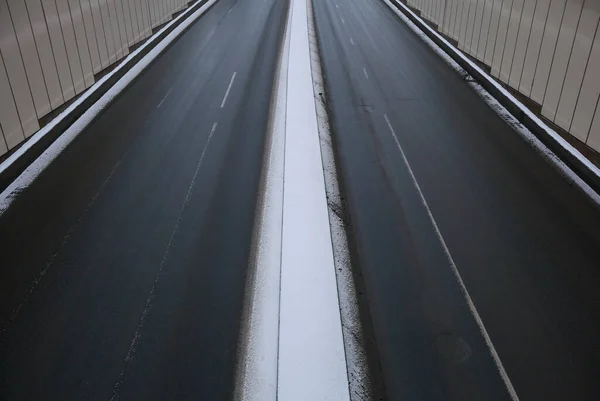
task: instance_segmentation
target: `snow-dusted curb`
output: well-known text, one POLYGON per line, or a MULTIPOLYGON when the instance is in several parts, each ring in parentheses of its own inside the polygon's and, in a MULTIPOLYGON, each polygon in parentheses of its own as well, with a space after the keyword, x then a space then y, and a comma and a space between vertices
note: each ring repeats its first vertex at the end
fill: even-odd
POLYGON ((460 51, 426 23, 404 4, 397 0, 383 0, 396 14, 442 58, 455 70, 463 76, 471 76, 473 80, 466 80, 479 96, 528 142, 535 150, 549 160, 552 165, 569 181, 582 189, 595 203, 600 203, 600 170, 576 149, 540 119, 536 115, 460 51))
POLYGON ((218 0, 199 0, 166 25, 145 43, 129 55, 113 70, 97 82, 47 125, 36 133, 0 165, 0 214, 9 207, 15 197, 34 181, 37 177, 112 101, 183 33, 218 0))
POLYGON ((240 333, 234 401, 277 401, 277 393, 280 293, 284 177, 288 63, 289 57, 291 6, 288 1, 282 44, 274 77, 268 127, 265 140, 265 146, 252 243, 252 250, 246 282, 244 308, 240 333))
POLYGON ((343 212, 344 207, 341 198, 340 189, 335 162, 332 133, 326 106, 327 99, 322 70, 317 36, 315 28, 315 19, 312 4, 314 0, 308 0, 308 21, 312 76, 322 159, 328 204, 329 218, 332 240, 343 334, 351 401, 367 401, 373 399, 368 369, 367 355, 364 346, 364 340, 363 331, 356 292, 343 212))

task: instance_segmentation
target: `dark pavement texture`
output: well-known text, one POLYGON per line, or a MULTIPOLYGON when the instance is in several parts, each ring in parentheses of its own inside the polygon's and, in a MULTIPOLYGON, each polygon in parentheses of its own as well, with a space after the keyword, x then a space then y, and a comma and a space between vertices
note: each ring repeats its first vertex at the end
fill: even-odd
POLYGON ((71 144, 0 217, 1 266, 0 280, 0 399, 5 400, 149 400, 226 399, 231 397, 244 288, 275 64, 280 42, 285 2, 278 0, 219 0, 71 144), (234 71, 236 76, 224 106, 220 107, 234 71))
POLYGON ((599 400, 600 396, 600 212, 578 189, 574 188, 474 93, 458 74, 453 71, 380 0, 314 0, 316 24, 346 206, 354 238, 355 261, 366 288, 360 302, 368 306, 372 330, 381 366, 371 369, 382 375, 385 393, 390 400, 456 401, 509 400, 509 395, 458 284, 444 250, 385 119, 387 115, 451 255, 521 401, 599 400))

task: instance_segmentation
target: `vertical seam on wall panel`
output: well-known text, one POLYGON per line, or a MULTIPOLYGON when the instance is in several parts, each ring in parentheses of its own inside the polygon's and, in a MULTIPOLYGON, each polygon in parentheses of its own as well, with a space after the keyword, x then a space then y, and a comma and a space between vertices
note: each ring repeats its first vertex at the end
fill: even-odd
POLYGON ((133 3, 133 7, 135 10, 135 18, 137 22, 138 26, 139 35, 138 36, 138 42, 142 41, 143 40, 146 28, 146 24, 144 22, 144 10, 142 7, 142 2, 139 0, 131 0, 133 3))
POLYGON ((555 58, 556 50, 560 36, 560 34, 562 31, 562 23, 564 18, 565 10, 566 12, 566 7, 569 2, 569 0, 565 0, 565 4, 559 25, 559 28, 555 44, 554 45, 553 53, 547 80, 546 81, 544 92, 541 104, 543 105, 544 103, 548 85, 550 78, 552 70, 553 64, 555 58))
POLYGON ((147 8, 148 12, 149 20, 149 28, 150 32, 149 34, 151 37, 153 28, 152 25, 153 25, 152 16, 153 12, 151 12, 150 8, 150 1, 152 0, 144 0, 146 3, 147 8))
MULTIPOLYGON (((53 45, 51 36, 49 30, 49 26, 42 1, 40 1, 40 6, 42 10, 42 16, 43 14, 47 33, 48 33, 48 40, 50 44, 50 49, 52 53, 52 58, 54 62, 60 89, 60 95, 62 99, 62 103, 66 102, 65 101, 61 82, 60 81, 59 69, 56 61, 56 57, 53 45)), ((51 111, 52 109, 52 105, 50 105, 51 111)))
POLYGON ((130 12, 130 16, 132 27, 133 44, 135 44, 137 39, 139 38, 140 29, 139 28, 138 18, 137 11, 135 7, 135 1, 133 0, 129 0, 128 3, 130 12), (133 32, 134 19, 133 15, 135 15, 135 23, 136 31, 134 31, 138 34, 137 38, 136 36, 133 32), (132 14, 132 3, 134 12, 132 14))
MULTIPOLYGON (((507 45, 507 42, 510 25, 512 13, 513 8, 516 0, 512 0, 510 10, 508 15, 508 19, 505 37, 504 42, 504 46, 502 50, 502 54, 499 65, 498 74, 498 78, 501 82, 502 69, 502 65, 507 45)), ((506 83, 508 86, 508 81, 511 79, 508 79, 506 83)))
MULTIPOLYGON (((121 19, 123 23, 123 27, 125 39, 125 43, 122 43, 122 47, 123 57, 125 57, 125 48, 129 49, 128 48, 129 44, 129 40, 127 36, 127 25, 125 19, 125 15, 122 3, 123 3, 123 0, 116 0, 119 4, 120 2, 122 17, 121 19)), ((117 7, 119 6, 114 6, 117 11, 117 21, 120 27, 119 21, 118 18, 118 12, 117 7)))
POLYGON ((480 0, 476 0, 476 7, 474 13, 474 17, 473 28, 471 37, 469 45, 469 51, 472 47, 473 43, 473 39, 475 31, 475 27, 477 16, 477 12, 480 0))
MULTIPOLYGON (((91 48, 89 42, 88 34, 84 17, 83 8, 81 4, 81 0, 78 0, 78 1, 80 8, 81 18, 82 24, 84 28, 84 33, 85 35, 88 52, 88 56, 90 60, 90 64, 92 72, 92 75, 94 75, 94 69, 93 62, 91 58, 91 48)), ((84 80, 85 82, 85 78, 84 76, 84 80)))
MULTIPOLYGON (((516 89, 519 90, 520 86, 520 85, 525 68, 525 63, 527 59, 528 49, 529 44, 530 42, 531 34, 533 30, 533 24, 534 26, 536 12, 537 10, 538 0, 535 0, 535 4, 532 16, 532 19, 529 33, 526 45, 525 53, 523 63, 523 67, 520 74, 517 87, 516 89)), ((541 47, 541 40, 540 42, 540 49, 541 47)), ((546 15, 546 21, 548 17, 546 15)), ((511 73, 512 71, 512 65, 511 67, 511 73)), ((514 62, 514 57, 513 59, 513 64, 514 62)), ((543 41, 543 37, 542 35, 542 39, 543 41)))
POLYGON ((140 33, 139 37, 139 41, 143 40, 144 37, 145 39, 145 20, 142 3, 141 0, 133 0, 134 6, 136 10, 136 17, 138 21, 138 24, 140 33))
MULTIPOLYGON (((79 0, 80 9, 81 9, 82 20, 84 27, 84 31, 86 35, 86 40, 88 44, 88 49, 92 71, 92 75, 95 75, 93 62, 91 59, 91 48, 89 42, 89 38, 87 26, 84 19, 83 14, 82 0, 79 0)), ((99 51, 99 45, 97 40, 95 24, 91 4, 91 0, 88 3, 92 22, 94 30, 94 39, 96 42, 96 48, 98 52, 98 57, 100 64, 100 69, 102 69, 102 62, 101 57, 99 51)))
POLYGON ((62 23, 60 19, 60 14, 57 7, 56 0, 52 0, 55 5, 55 7, 57 18, 59 23, 59 27, 61 31, 61 35, 63 39, 63 44, 65 45, 65 49, 66 57, 67 58, 66 63, 68 67, 69 73, 70 76, 74 94, 76 94, 76 91, 73 77, 70 65, 68 51, 66 48, 66 41, 64 37, 64 31, 63 33, 62 23))
POLYGON ((127 47, 127 50, 129 47, 129 39, 127 35, 127 28, 128 24, 127 23, 123 5, 123 1, 125 0, 119 0, 120 6, 121 4, 122 15, 122 19, 124 27, 125 33, 126 42, 124 48, 127 47))
POLYGON ((500 6, 498 19, 498 23, 495 34, 496 36, 494 44, 494 48, 492 50, 490 68, 492 67, 496 48, 498 41, 498 36, 501 18, 502 14, 503 6, 505 0, 502 0, 500 6))
POLYGON ((121 42, 121 51, 123 54, 123 59, 125 56, 124 51, 125 47, 128 47, 128 42, 126 29, 125 22, 124 11, 123 13, 122 2, 124 0, 115 0, 115 10, 116 17, 119 34, 121 42), (124 22, 124 26, 123 27, 125 31, 125 43, 123 43, 123 39, 121 31, 121 27, 119 22, 118 13, 118 6, 116 3, 120 3, 121 4, 122 14, 122 21, 124 22))
POLYGON ((145 0, 147 4, 148 11, 149 17, 150 18, 149 23, 150 33, 152 33, 153 23, 153 17, 151 17, 155 14, 153 8, 154 7, 150 7, 150 2, 151 4, 152 0, 145 0))
MULTIPOLYGON (((493 66, 496 47, 498 43, 498 37, 500 29, 500 25, 502 14, 504 0, 502 0, 502 3, 500 9, 498 21, 498 25, 496 33, 496 38, 495 40, 494 47, 492 55, 492 60, 490 66, 491 67, 493 66)), ((507 32, 508 30, 508 25, 507 27, 507 32)), ((513 2, 514 4, 514 0, 512 0, 513 2)), ((511 3, 511 7, 512 9, 512 5, 511 3)), ((501 62, 500 65, 501 67, 501 62)), ((500 73, 500 68, 499 71, 500 73)))
MULTIPOLYGON (((8 72, 1 49, 0 50, 0 60, 2 61, 3 67, 6 73, 7 79, 8 84, 10 89, 12 98, 13 98, 13 104, 14 104, 18 119, 18 123, 20 127, 20 128, 24 138, 25 134, 19 110, 14 93, 10 79, 8 76, 8 72)), ((6 141, 7 147, 7 149, 10 149, 7 142, 6 141)), ((8 9, 8 5, 7 3, 7 7, 8 9)))
MULTIPOLYGON (((515 57, 517 52, 517 48, 522 19, 524 12, 527 0, 523 0, 523 3, 521 13, 519 20, 515 42, 511 64, 508 75, 508 82, 510 82, 510 78, 512 73, 512 69, 514 64, 515 57)), ((533 17, 532 20, 530 30, 531 31, 533 23, 533 17)), ((514 89, 518 90, 518 86, 514 89)), ((536 2, 536 6, 537 4, 537 0, 535 0, 536 2)), ((523 62, 524 64, 524 60, 523 58, 523 62)))
POLYGON ((447 14, 446 12, 447 10, 447 0, 444 0, 444 4, 442 7, 442 25, 441 23, 442 28, 441 33, 442 31, 442 34, 445 29, 446 24, 445 23, 445 18, 447 14))
POLYGON ((499 0, 490 0, 491 4, 490 16, 489 18, 488 25, 488 29, 486 35, 485 44, 483 54, 483 61, 485 65, 485 56, 487 52, 487 45, 491 28, 491 22, 494 10, 494 5, 496 1, 501 1, 499 0))
MULTIPOLYGON (((532 84, 532 88, 530 92, 530 96, 533 91, 533 86, 535 82, 535 76, 536 78, 539 62, 539 60, 541 56, 543 43, 544 41, 546 30, 551 8, 554 0, 550 0, 549 4, 548 11, 544 20, 544 25, 542 35, 542 37, 540 41, 540 49, 539 49, 535 67, 533 74, 532 84)), ((566 1, 568 0, 565 0, 565 7, 566 5, 566 1)), ((559 29, 560 31, 560 26, 559 29)), ((558 36, 557 39, 558 41, 558 36)))
MULTIPOLYGON (((116 41, 114 35, 115 31, 114 27, 112 23, 111 12, 111 8, 109 2, 111 0, 106 0, 107 9, 109 16, 109 21, 111 28, 111 32, 113 40, 115 47, 114 52, 115 50, 115 61, 116 63, 120 59, 118 55, 119 49, 120 51, 119 46, 122 46, 122 44, 118 45, 116 41)), ((117 31, 119 39, 119 43, 121 41, 120 32, 120 30, 118 26, 118 18, 116 15, 117 25, 117 31)), ((116 8, 114 11, 115 15, 116 13, 116 8)))
POLYGON ((455 34, 456 30, 456 25, 458 17, 459 1, 462 1, 460 0, 454 0, 456 5, 455 8, 454 18, 454 22, 452 28, 452 34, 455 34))
POLYGON ((591 131, 595 118, 595 117, 598 112, 598 106, 600 102, 600 96, 597 100, 596 105, 594 111, 593 115, 592 113, 592 118, 590 123, 590 127, 588 128, 588 132, 586 136, 586 139, 584 143, 587 144, 590 134, 591 136, 591 131))
MULTIPOLYGON (((110 53, 108 49, 108 39, 105 28, 105 23, 104 23, 102 10, 100 2, 102 0, 96 0, 97 3, 102 25, 102 29, 103 35, 105 39, 105 45, 107 53, 107 66, 110 66, 111 62, 110 61, 110 53)), ((109 24, 110 22, 110 15, 109 17, 109 24)))
MULTIPOLYGON (((33 94, 31 89, 31 85, 28 74, 23 57, 21 47, 14 23, 13 17, 7 2, 7 9, 15 37, 16 42, 20 57, 27 84, 31 98, 35 115, 39 119, 38 113, 33 94)), ((7 77, 8 75, 8 69, 7 71, 7 77)), ((16 106, 16 100, 15 103, 16 106)), ((25 137, 25 132, 24 135, 25 137)))
MULTIPOLYGON (((466 49, 467 38, 467 34, 469 21, 470 10, 472 5, 472 0, 468 0, 468 5, 465 23, 465 30, 464 45, 466 49)), ((468 54, 466 51, 465 54, 468 54)), ((461 20, 461 24, 462 26, 462 22, 461 20)), ((460 41, 460 36, 459 39, 460 41)), ((459 45, 460 47, 460 42, 459 45)))
MULTIPOLYGON (((590 59, 593 51, 595 39, 598 33, 598 28, 600 24, 600 18, 597 22, 597 24, 590 48, 586 63, 579 88, 575 105, 569 126, 569 133, 571 130, 575 113, 577 109, 577 106, 579 102, 581 91, 586 74, 590 59)), ((583 5, 582 7, 582 13, 583 11, 583 5)), ((591 123, 590 125, 590 131, 591 129, 591 123)), ((593 121, 593 116, 592 117, 592 123, 593 121)), ((588 134, 589 136, 589 129, 588 134)), ((585 6, 585 1, 584 4, 585 6)))
MULTIPOLYGON (((568 60, 566 65, 565 72, 562 83, 561 88, 557 102, 556 110, 554 114, 553 121, 556 120, 556 116, 558 112, 561 101, 563 91, 568 71, 572 56, 573 49, 577 36, 577 34, 582 14, 587 0, 584 0, 581 7, 580 13, 576 27, 574 31, 574 35, 571 47, 570 48, 568 60)), ((590 49, 590 55, 591 53, 591 47, 590 49)), ((583 82, 583 76, 582 79, 583 82)))
MULTIPOLYGON (((69 10, 69 16, 70 14, 71 21, 73 28, 73 32, 75 40, 75 44, 77 49, 78 58, 80 62, 80 66, 82 74, 83 84, 85 86, 86 86, 85 79, 85 73, 84 71, 81 57, 82 57, 78 47, 79 45, 77 39, 77 34, 75 26, 75 22, 73 18, 70 2, 69 0, 66 0, 67 6, 69 10)), ((90 64, 92 64, 91 61, 91 57, 89 54, 89 46, 88 49, 88 56, 90 59, 90 64)), ((82 25, 83 23, 83 13, 82 15, 82 25)))
POLYGON ((2 123, 0 120, 0 136, 2 137, 3 141, 5 144, 6 149, 8 150, 10 149, 6 140, 5 134, 4 133, 4 129, 2 127, 2 123))
POLYGON ((27 5, 27 1, 24 1, 25 8, 32 31, 32 35, 36 51, 36 53, 38 57, 38 62, 44 83, 44 88, 46 92, 47 96, 50 110, 52 109, 51 105, 51 101, 48 90, 48 87, 44 71, 41 64, 41 59, 42 59, 39 53, 39 50, 35 33, 33 30, 34 25, 33 25, 27 5))
POLYGON ((458 26, 458 33, 457 38, 458 36, 457 43, 458 41, 457 47, 460 48, 461 31, 462 19, 463 13, 464 15, 465 2, 470 0, 463 0, 462 4, 462 8, 459 13, 460 18, 460 22, 457 22, 458 26))

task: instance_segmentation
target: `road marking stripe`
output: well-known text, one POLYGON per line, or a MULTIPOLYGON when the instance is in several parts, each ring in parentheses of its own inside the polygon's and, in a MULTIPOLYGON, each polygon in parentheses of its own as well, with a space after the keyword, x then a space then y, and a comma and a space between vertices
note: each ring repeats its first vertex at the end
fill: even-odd
POLYGON ((355 43, 353 39, 354 38, 350 38, 350 41, 352 45, 355 45, 355 43))
POLYGON ((363 72, 366 78, 369 79, 368 73, 367 72, 365 68, 363 66, 363 72))
POLYGON ((220 107, 223 108, 225 104, 228 97, 229 93, 231 89, 236 76, 237 72, 234 72, 232 76, 229 84, 224 96, 220 107))
POLYGON ((345 25, 345 21, 344 18, 341 18, 342 23, 345 25))
POLYGON ((479 314, 473 302, 458 270, 447 245, 440 231, 436 221, 429 207, 405 154, 394 129, 386 114, 384 114, 384 118, 390 130, 404 162, 411 177, 413 184, 419 195, 421 202, 426 210, 435 232, 442 246, 444 252, 465 299, 492 356, 497 368, 510 396, 512 401, 520 401, 499 357, 489 335, 479 314))
POLYGON ((206 143, 204 146, 195 171, 179 213, 174 227, 164 253, 144 308, 140 317, 138 325, 134 334, 133 338, 114 386, 110 401, 117 401, 120 397, 120 390, 136 352, 141 338, 144 325, 152 309, 154 299, 156 295, 156 287, 161 277, 171 251, 174 239, 177 233, 182 220, 183 215, 191 197, 206 151, 217 128, 217 122, 214 122, 206 143))
POLYGON ((162 99, 157 106, 157 109, 160 108, 163 103, 169 95, 171 92, 173 88, 170 88, 166 94, 162 99))

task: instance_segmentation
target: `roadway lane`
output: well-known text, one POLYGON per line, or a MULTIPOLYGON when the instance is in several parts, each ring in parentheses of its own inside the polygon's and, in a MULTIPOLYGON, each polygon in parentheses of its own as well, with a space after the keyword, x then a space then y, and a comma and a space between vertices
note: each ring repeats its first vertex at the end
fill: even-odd
POLYGON ((450 253, 520 400, 600 400, 600 290, 600 211, 544 161, 380 0, 333 0, 313 2, 341 178, 353 234, 355 260, 367 291, 361 301, 368 306, 387 397, 391 400, 509 400, 509 395, 453 273, 450 263, 404 160, 404 154, 450 253))
POLYGON ((231 397, 243 294, 274 71, 286 2, 279 0, 220 0, 161 57, 58 157, 0 218, 1 265, 0 282, 0 400, 227 399, 231 397))

